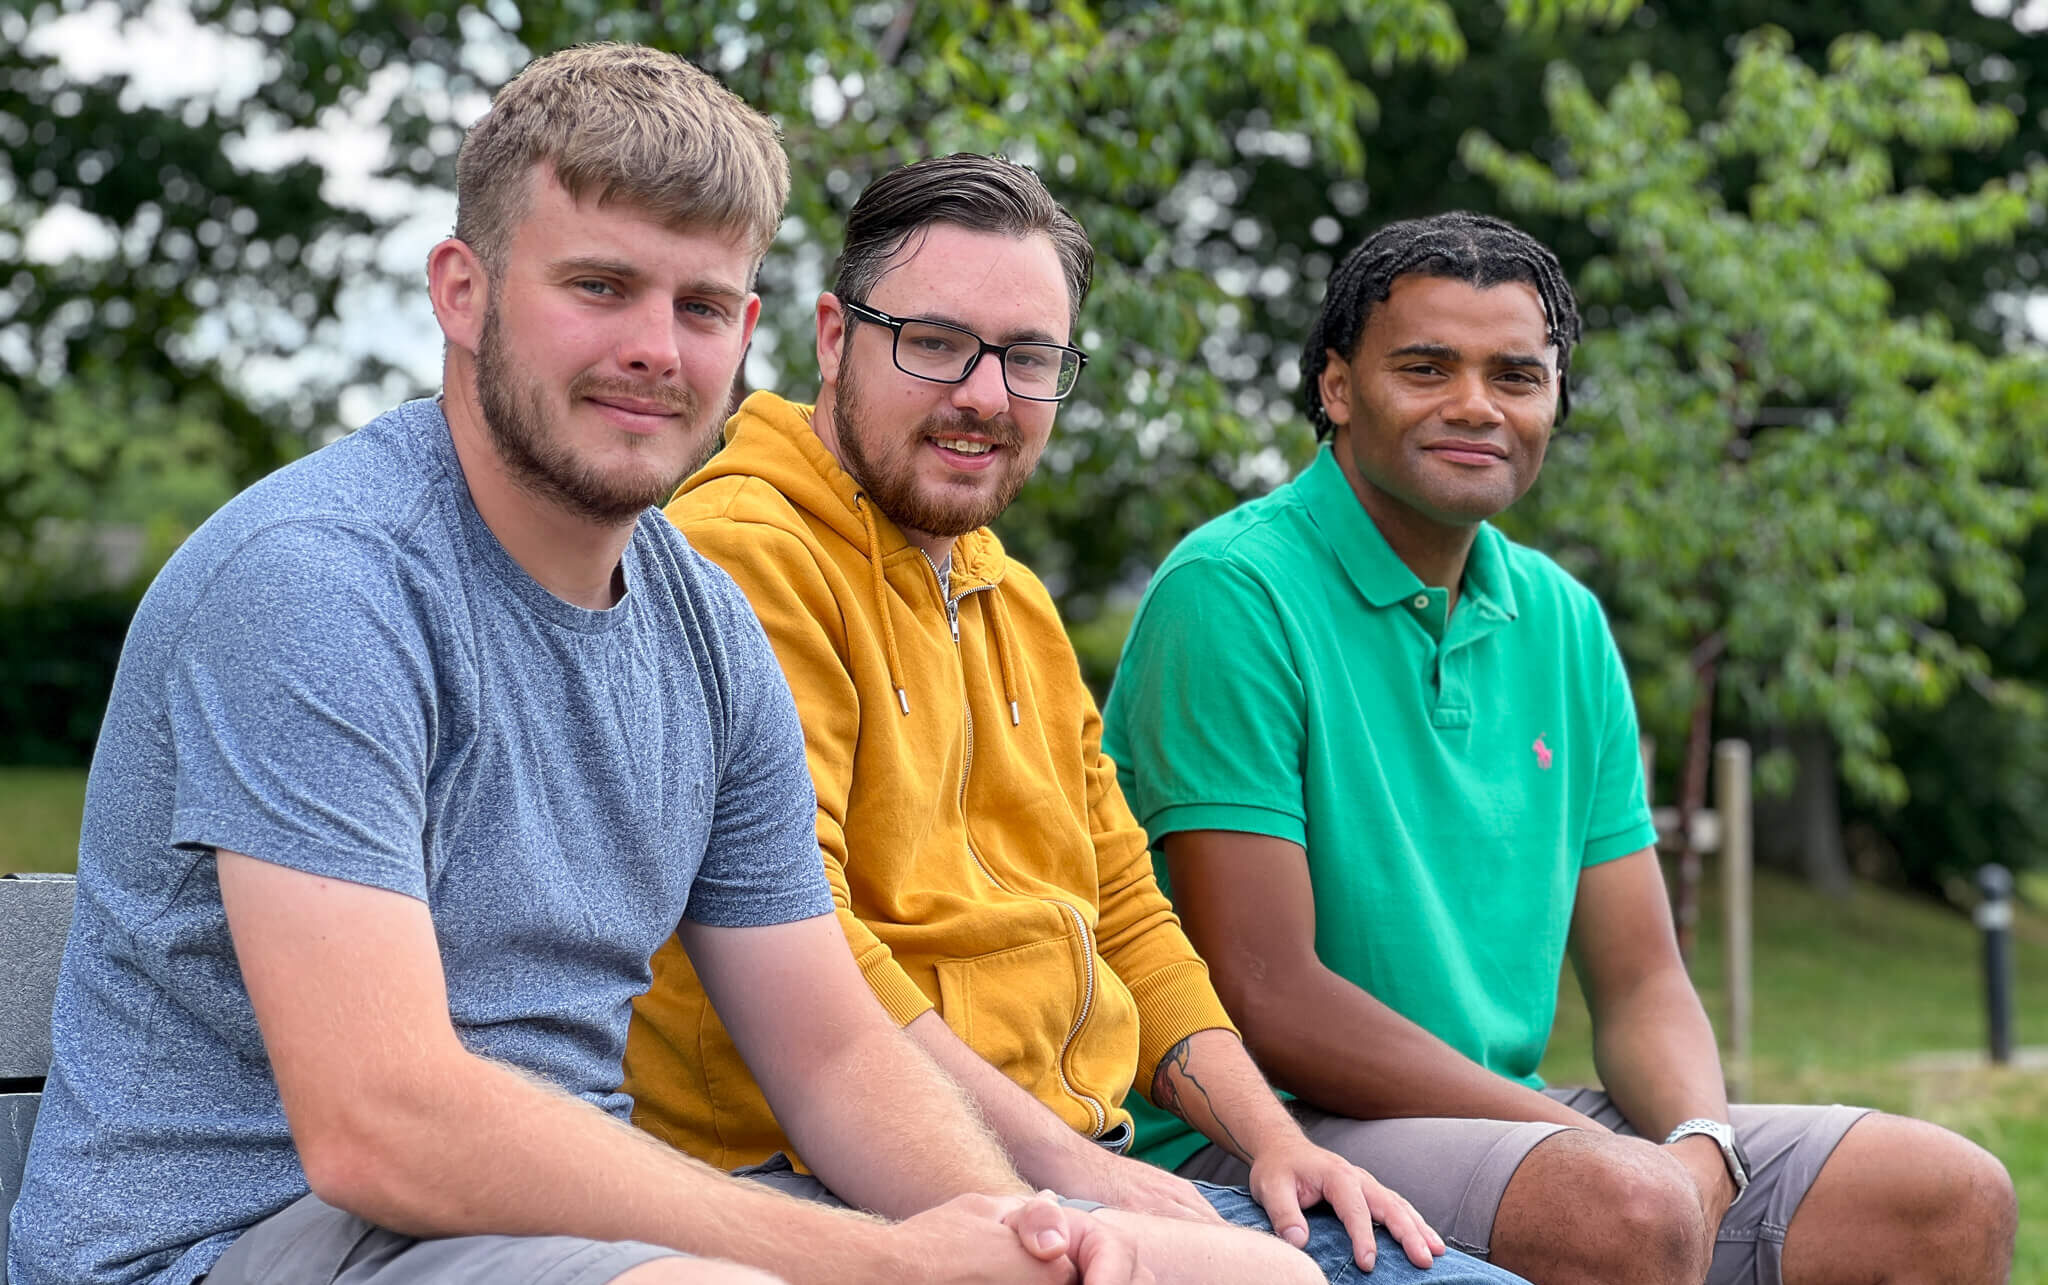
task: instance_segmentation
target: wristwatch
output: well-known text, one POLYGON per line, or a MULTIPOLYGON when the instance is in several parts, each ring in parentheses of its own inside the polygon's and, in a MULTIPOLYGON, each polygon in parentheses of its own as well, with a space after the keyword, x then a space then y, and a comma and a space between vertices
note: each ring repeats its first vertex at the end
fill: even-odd
POLYGON ((1707 1118, 1693 1118, 1685 1121, 1676 1126, 1665 1139, 1666 1146, 1692 1135, 1704 1135, 1714 1140, 1720 1148, 1738 1198, 1750 1182, 1750 1164, 1730 1124, 1707 1118))

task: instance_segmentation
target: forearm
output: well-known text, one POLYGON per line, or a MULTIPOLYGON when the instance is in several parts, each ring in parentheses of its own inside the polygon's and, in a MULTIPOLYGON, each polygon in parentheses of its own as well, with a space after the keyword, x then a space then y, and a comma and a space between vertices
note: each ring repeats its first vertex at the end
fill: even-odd
POLYGON ((1221 1148, 1250 1164, 1269 1142, 1298 1134, 1298 1128, 1237 1037, 1225 1029, 1196 1032, 1172 1047, 1154 1074, 1154 1103, 1179 1116, 1221 1148))
POLYGON ((1595 1014, 1593 1047, 1596 1067, 1603 1087, 1626 1118, 1643 1136, 1658 1142, 1677 1124, 1689 1118, 1706 1117, 1725 1121, 1728 1115, 1725 1085, 1713 1031, 1689 979, 1680 970, 1670 969, 1644 977, 1638 984, 1599 1007, 1595 1014))
POLYGON ((507 1066, 460 1052, 427 1060, 411 1078, 356 1097, 354 1108, 305 1159, 311 1184, 330 1202, 390 1229, 426 1238, 471 1234, 570 1235, 600 1240, 638 1240, 764 1268, 788 1279, 887 1279, 890 1230, 876 1221, 791 1199, 758 1184, 730 1178, 626 1125, 596 1108, 507 1066))
POLYGON ((971 1099, 1014 1163, 1018 1174, 1033 1187, 1056 1187, 1061 1173, 1059 1160, 1079 1149, 1097 1145, 1071 1128, 1056 1113, 976 1053, 955 1034, 937 1011, 930 1011, 911 1022, 904 1030, 971 1099))
MULTIPOLYGON (((1024 1195, 1031 1190, 1012 1166, 999 1126, 993 1134, 982 1116, 989 1108, 978 1086, 967 1084, 960 1073, 980 1070, 1012 1089, 1056 1126, 1058 1119, 955 1040, 974 1067, 935 1060, 924 1042, 889 1025, 877 1009, 874 1021, 808 1073, 806 1087, 772 1095, 771 1103, 794 1144, 827 1186, 848 1203, 894 1217, 906 1217, 963 1194, 1024 1195)), ((933 1023, 950 1036, 934 1011, 911 1024, 933 1023)))
POLYGON ((1299 977, 1272 977, 1225 998, 1250 1050, 1275 1085, 1330 1113, 1361 1119, 1428 1116, 1543 1121, 1598 1129, 1590 1119, 1537 1092, 1475 1063, 1431 1033, 1317 962, 1308 962, 1299 977))

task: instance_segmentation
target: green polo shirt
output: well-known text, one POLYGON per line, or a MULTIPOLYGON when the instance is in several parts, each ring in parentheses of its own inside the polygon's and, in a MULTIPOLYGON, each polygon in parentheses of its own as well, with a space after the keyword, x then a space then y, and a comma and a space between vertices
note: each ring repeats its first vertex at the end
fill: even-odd
MULTIPOLYGON (((1594 596, 1547 557, 1480 526, 1454 612, 1443 589, 1425 587, 1388 547, 1326 446, 1298 479, 1192 532, 1154 576, 1135 619, 1106 712, 1106 742, 1130 805, 1153 839, 1193 828, 1253 832, 1304 846, 1316 901, 1316 948, 1323 963, 1488 1068, 1532 1086, 1549 1035, 1579 870, 1652 845, 1631 693, 1603 614, 1594 596)), ((1138 1115, 1140 1154, 1174 1168, 1204 1143, 1180 1121, 1146 1106, 1138 1115)))

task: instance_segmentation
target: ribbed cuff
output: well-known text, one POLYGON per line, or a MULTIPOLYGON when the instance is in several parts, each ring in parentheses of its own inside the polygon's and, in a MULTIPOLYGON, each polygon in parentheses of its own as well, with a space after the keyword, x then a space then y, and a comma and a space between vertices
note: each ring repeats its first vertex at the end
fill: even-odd
POLYGON ((899 1026, 903 1026, 936 1007, 932 1001, 888 954, 884 953, 880 959, 863 970, 865 978, 887 1014, 899 1026))
POLYGON ((1197 959, 1171 965, 1129 985, 1140 1016, 1137 1076, 1134 1086, 1149 1102, 1159 1063, 1173 1047, 1196 1032, 1218 1028, 1238 1033, 1210 983, 1206 967, 1197 959))

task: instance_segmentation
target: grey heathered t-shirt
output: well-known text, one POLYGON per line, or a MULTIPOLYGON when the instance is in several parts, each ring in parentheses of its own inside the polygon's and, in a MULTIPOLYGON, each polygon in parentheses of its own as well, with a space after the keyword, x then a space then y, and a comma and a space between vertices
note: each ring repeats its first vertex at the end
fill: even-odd
POLYGON ((626 596, 609 611, 581 610, 549 595, 515 564, 476 514, 438 407, 412 402, 248 490, 196 532, 158 577, 132 624, 89 779, 75 914, 57 995, 53 1065, 12 1226, 8 1265, 14 1285, 137 1282, 183 1285, 208 1269, 237 1233, 307 1192, 226 928, 212 848, 424 899, 433 914, 455 1027, 473 1052, 517 1065, 627 1120, 620 1070, 631 1000, 649 984, 649 958, 682 918, 725 927, 785 922, 831 912, 814 837, 814 802, 792 699, 761 629, 735 585, 650 509, 622 558, 626 596))

